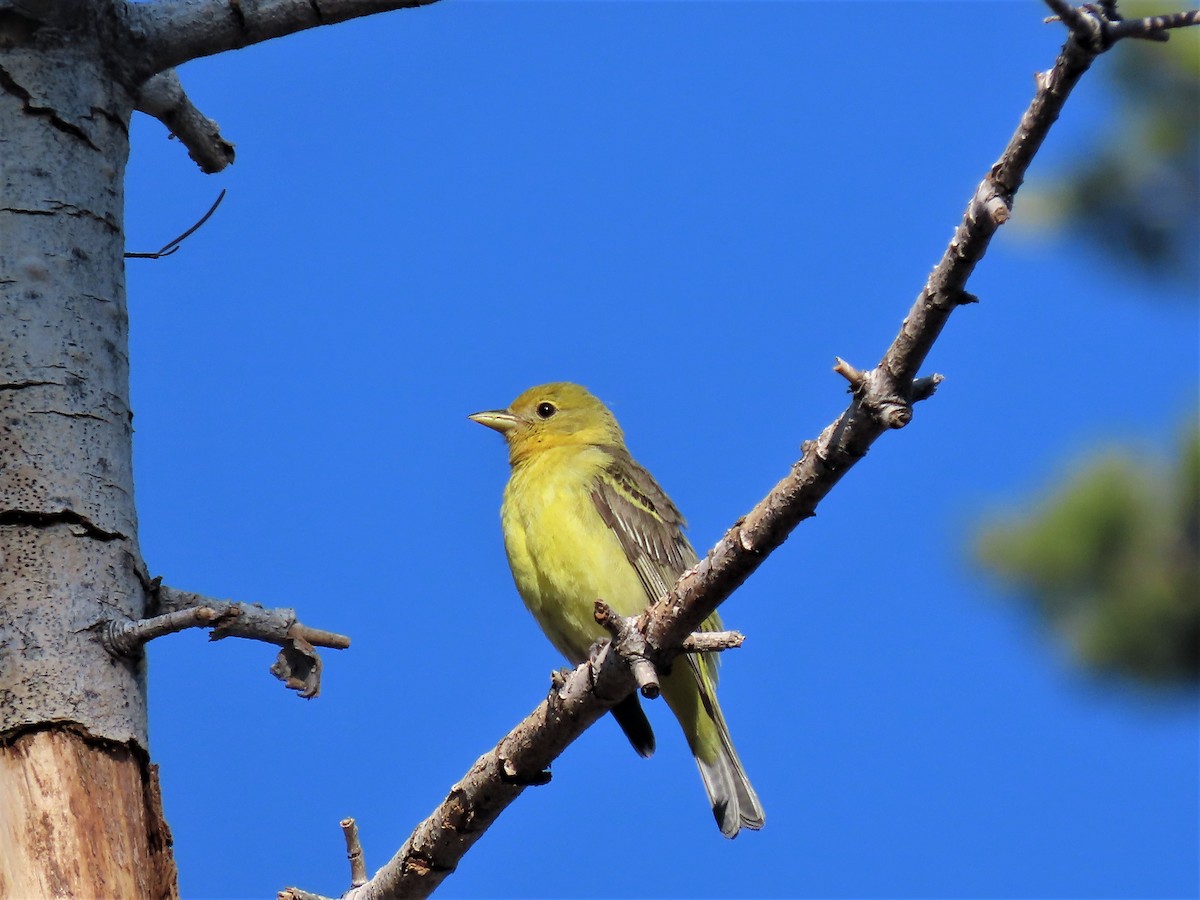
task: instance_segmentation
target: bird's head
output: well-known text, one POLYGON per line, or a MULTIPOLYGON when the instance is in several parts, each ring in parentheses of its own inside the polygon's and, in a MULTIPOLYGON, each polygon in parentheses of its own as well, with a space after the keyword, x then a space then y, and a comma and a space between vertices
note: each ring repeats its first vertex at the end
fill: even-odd
POLYGON ((514 465, 534 454, 549 448, 570 445, 623 446, 623 435, 615 418, 603 403, 583 387, 569 382, 557 382, 530 388, 518 396, 507 409, 479 412, 468 416, 471 420, 500 432, 505 437, 510 453, 510 462, 514 465))

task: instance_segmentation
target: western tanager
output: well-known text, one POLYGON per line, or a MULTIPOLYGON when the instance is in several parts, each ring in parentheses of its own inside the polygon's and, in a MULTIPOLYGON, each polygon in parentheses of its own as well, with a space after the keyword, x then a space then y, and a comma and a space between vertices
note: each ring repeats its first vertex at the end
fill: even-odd
MULTIPOLYGON (((501 433, 507 441, 511 471, 501 510, 505 547, 518 592, 551 642, 574 665, 586 659, 593 643, 607 635, 594 619, 594 601, 602 598, 619 614, 631 617, 662 596, 698 558, 682 531, 686 521, 650 474, 630 457, 618 422, 604 404, 585 389, 572 383, 551 383, 522 392, 507 409, 475 413, 469 418, 501 433)), ((698 654, 679 657, 669 673, 660 673, 661 692, 681 726, 696 761, 722 834, 734 838, 742 827, 761 828, 764 812, 737 756, 715 694, 717 654, 698 654)), ((635 693, 611 710, 639 755, 653 754, 655 738, 635 693)), ((720 630, 720 620, 715 614, 704 622, 705 630, 720 630)))

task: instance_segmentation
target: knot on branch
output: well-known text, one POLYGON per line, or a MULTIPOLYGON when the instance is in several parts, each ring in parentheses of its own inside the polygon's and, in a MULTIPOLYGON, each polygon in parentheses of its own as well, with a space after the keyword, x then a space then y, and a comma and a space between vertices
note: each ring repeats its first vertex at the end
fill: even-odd
POLYGON ((598 598, 595 602, 595 619, 612 637, 610 647, 628 663, 642 696, 648 699, 656 699, 660 693, 657 668, 650 658, 650 648, 636 618, 620 616, 602 600, 598 598))
POLYGON ((1073 8, 1067 0, 1045 0, 1056 14, 1046 19, 1047 23, 1060 21, 1068 27, 1070 34, 1070 43, 1094 57, 1109 49, 1119 40, 1127 38, 1164 42, 1168 40, 1170 29, 1200 25, 1200 10, 1194 9, 1171 14, 1134 19, 1125 19, 1120 15, 1115 0, 1103 0, 1073 8))
MULTIPOLYGON (((607 647, 612 649, 628 663, 638 685, 641 695, 647 699, 656 699, 660 694, 659 667, 653 660, 660 652, 651 646, 644 633, 642 620, 636 617, 623 617, 618 614, 602 600, 595 601, 595 617, 597 622, 609 632, 612 638, 607 647)), ((735 631, 699 631, 687 635, 678 647, 681 653, 701 653, 716 652, 741 647, 745 639, 744 635, 735 631)))
MULTIPOLYGON (((889 429, 897 429, 906 426, 912 420, 912 405, 931 396, 944 378, 939 373, 910 381, 907 391, 899 389, 896 378, 889 377, 884 368, 878 367, 864 373, 839 357, 835 357, 834 371, 843 376, 849 383, 851 392, 857 399, 860 407, 876 418, 880 424, 889 429)), ((970 302, 976 298, 971 297, 960 302, 970 302)))
POLYGON ((1088 3, 1076 8, 1064 0, 1047 0, 1047 4, 1056 12, 1055 16, 1047 18, 1047 22, 1061 21, 1069 30, 1069 40, 1080 48, 1093 55, 1097 55, 1110 47, 1113 41, 1107 32, 1108 21, 1119 21, 1120 17, 1115 8, 1115 2, 1088 3))
POLYGON ((550 783, 552 779, 552 772, 548 769, 544 769, 531 774, 521 773, 512 759, 508 758, 501 758, 500 777, 503 782, 521 787, 534 786, 542 786, 550 783))

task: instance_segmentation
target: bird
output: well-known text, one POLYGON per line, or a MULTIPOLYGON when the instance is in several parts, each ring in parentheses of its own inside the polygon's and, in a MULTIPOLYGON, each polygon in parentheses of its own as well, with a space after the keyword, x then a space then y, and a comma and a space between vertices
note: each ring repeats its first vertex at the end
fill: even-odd
MULTIPOLYGON (((593 644, 608 636, 594 617, 595 601, 602 598, 621 616, 634 616, 669 591, 679 576, 698 561, 684 533, 686 522, 663 488, 627 451, 623 432, 609 408, 584 387, 565 381, 534 386, 520 394, 507 408, 474 413, 467 418, 500 433, 506 440, 511 470, 500 507, 504 545, 518 594, 554 647, 575 666, 587 659, 593 644)), ((743 828, 758 829, 764 825, 764 811, 736 752, 716 696, 718 655, 704 653, 679 656, 668 673, 660 673, 661 693, 680 724, 699 771, 721 833, 731 839, 743 828)), ((635 692, 611 710, 635 750, 645 758, 655 751, 654 733, 635 692)), ((722 630, 715 612, 702 625, 703 630, 722 630)))

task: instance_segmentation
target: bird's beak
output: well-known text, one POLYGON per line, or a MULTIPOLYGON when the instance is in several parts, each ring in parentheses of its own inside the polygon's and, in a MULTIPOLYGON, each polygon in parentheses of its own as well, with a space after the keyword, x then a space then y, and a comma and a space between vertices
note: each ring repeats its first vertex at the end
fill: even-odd
POLYGON ((518 418, 506 410, 493 410, 474 413, 468 416, 470 420, 499 432, 505 434, 516 428, 519 423, 518 418))

